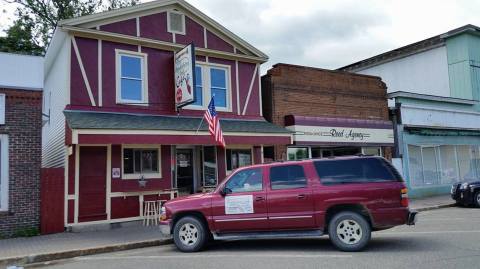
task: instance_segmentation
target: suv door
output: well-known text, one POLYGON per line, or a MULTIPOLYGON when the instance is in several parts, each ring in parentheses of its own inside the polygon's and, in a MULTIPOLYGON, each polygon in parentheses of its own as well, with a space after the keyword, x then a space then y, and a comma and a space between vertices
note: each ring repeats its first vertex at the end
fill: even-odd
POLYGON ((284 165, 273 166, 268 169, 269 184, 267 194, 268 220, 270 229, 278 230, 279 229, 286 229, 311 228, 315 227, 314 212, 314 205, 312 191, 309 187, 309 181, 305 173, 303 164, 290 164, 284 165))
POLYGON ((266 190, 264 180, 264 172, 262 167, 242 169, 231 176, 224 185, 227 192, 224 197, 217 193, 212 200, 212 215, 216 231, 221 232, 239 232, 263 230, 268 229, 266 198, 266 190))

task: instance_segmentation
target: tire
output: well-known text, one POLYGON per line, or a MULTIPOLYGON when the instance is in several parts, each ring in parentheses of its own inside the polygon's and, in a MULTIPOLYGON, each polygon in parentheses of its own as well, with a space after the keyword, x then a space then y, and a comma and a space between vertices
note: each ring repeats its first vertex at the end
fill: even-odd
POLYGON ((180 251, 185 252, 196 252, 201 250, 204 246, 208 239, 208 230, 202 221, 195 217, 190 216, 186 216, 177 221, 174 226, 173 235, 174 242, 176 246, 180 251))
POLYGON ((478 208, 480 208, 480 191, 478 191, 474 194, 473 199, 473 205, 478 208))
POLYGON ((343 211, 333 216, 328 225, 329 236, 330 240, 336 248, 342 251, 351 252, 359 251, 365 248, 371 237, 371 227, 367 220, 361 215, 357 213, 349 211, 343 211))

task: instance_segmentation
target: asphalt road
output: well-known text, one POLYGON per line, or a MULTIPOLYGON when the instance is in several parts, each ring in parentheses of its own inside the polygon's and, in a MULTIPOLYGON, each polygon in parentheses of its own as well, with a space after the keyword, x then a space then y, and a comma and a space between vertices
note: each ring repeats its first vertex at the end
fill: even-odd
POLYGON ((249 269, 256 268, 269 269, 292 268, 298 269, 305 268, 480 268, 480 209, 468 208, 449 208, 424 212, 420 213, 418 222, 416 226, 402 226, 380 232, 373 233, 371 242, 365 251, 356 253, 346 253, 335 250, 326 237, 319 239, 301 239, 217 242, 204 251, 199 253, 188 254, 179 252, 171 245, 81 257, 50 263, 40 267, 51 268, 99 268, 104 269, 117 268, 205 268, 214 269, 234 268, 249 269))

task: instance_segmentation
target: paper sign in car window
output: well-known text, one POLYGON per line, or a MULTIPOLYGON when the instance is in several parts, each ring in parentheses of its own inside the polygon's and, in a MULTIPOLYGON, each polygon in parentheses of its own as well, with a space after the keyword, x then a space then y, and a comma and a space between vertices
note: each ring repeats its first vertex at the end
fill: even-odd
POLYGON ((238 196, 229 196, 225 197, 225 214, 250 214, 254 213, 253 204, 253 196, 251 195, 240 195, 238 196))

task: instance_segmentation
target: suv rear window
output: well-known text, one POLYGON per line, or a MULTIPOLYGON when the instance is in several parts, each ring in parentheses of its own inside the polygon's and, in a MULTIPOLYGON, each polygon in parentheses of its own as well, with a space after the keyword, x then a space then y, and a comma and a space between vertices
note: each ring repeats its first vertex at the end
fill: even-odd
POLYGON ((303 167, 300 165, 286 165, 284 166, 278 166, 270 168, 270 179, 271 189, 274 190, 290 189, 303 188, 307 186, 307 181, 305 176, 303 167))
POLYGON ((394 167, 384 160, 379 158, 357 158, 359 159, 336 160, 323 160, 314 162, 315 167, 321 182, 325 185, 345 184, 354 183, 380 182, 397 181, 401 181, 403 180, 394 167))

